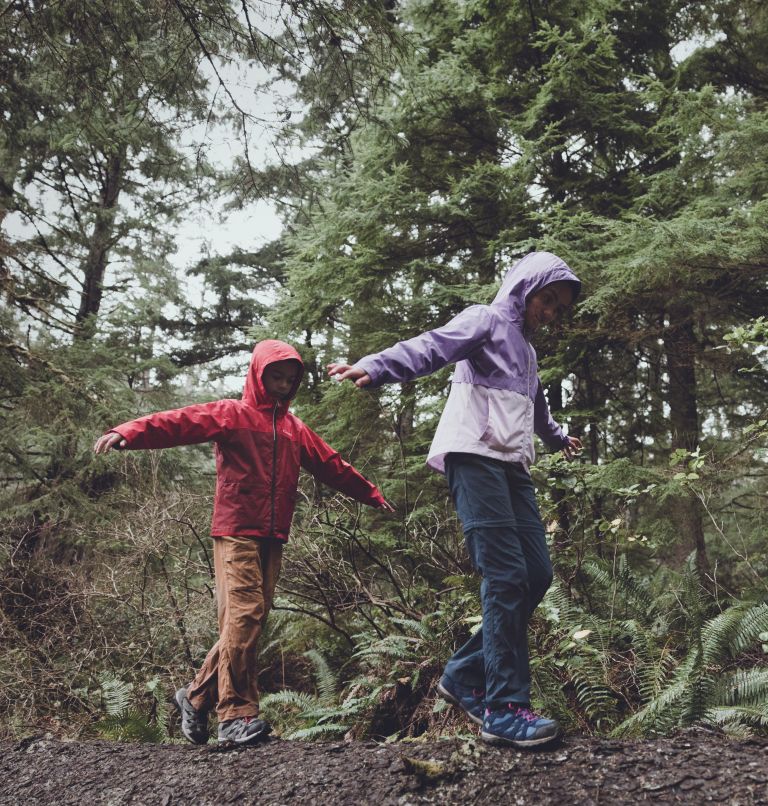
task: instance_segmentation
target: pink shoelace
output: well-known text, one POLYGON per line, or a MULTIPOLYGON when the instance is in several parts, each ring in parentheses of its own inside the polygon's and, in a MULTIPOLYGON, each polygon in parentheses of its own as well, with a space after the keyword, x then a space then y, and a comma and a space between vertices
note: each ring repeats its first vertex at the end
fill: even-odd
POLYGON ((534 722, 541 717, 535 713, 529 709, 531 708, 518 706, 513 703, 509 703, 510 710, 514 711, 516 716, 522 717, 530 723, 534 722))

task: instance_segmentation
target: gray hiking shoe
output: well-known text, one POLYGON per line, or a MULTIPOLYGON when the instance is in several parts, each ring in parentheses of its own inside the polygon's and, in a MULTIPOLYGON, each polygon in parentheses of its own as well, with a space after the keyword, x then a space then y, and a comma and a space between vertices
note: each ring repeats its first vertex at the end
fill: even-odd
POLYGON ((218 742, 231 742, 242 745, 253 744, 266 738, 268 734, 272 731, 272 727, 267 722, 256 717, 244 717, 220 722, 218 726, 218 742))
POLYGON ((174 701, 181 715, 181 731, 185 738, 191 742, 197 744, 203 744, 207 743, 209 737, 208 722, 208 713, 203 711, 196 710, 192 705, 187 695, 187 688, 183 687, 176 691, 174 701))

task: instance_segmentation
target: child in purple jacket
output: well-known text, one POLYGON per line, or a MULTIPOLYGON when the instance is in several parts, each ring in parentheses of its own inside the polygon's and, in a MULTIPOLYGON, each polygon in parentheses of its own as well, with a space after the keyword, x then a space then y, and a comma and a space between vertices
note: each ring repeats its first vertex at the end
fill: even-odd
POLYGON ((528 747, 549 743, 559 735, 559 723, 530 711, 530 676, 527 635, 528 620, 552 582, 552 569, 529 468, 534 459, 533 433, 570 459, 582 449, 579 439, 566 436, 551 416, 537 372, 536 353, 528 338, 540 327, 556 320, 577 298, 581 283, 562 259, 546 251, 528 254, 508 271, 492 305, 472 305, 443 326, 361 359, 355 365, 329 364, 328 372, 339 380, 350 379, 359 387, 406 381, 431 373, 456 361, 450 393, 428 454, 427 465, 446 475, 464 533, 469 556, 482 578, 483 626, 449 660, 437 688, 442 697, 463 709, 481 728, 484 741, 528 747))

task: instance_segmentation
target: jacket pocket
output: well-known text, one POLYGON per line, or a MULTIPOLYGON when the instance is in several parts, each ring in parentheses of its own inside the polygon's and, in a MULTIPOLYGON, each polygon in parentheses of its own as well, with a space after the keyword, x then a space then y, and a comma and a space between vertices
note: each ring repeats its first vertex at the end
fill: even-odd
POLYGON ((256 530, 264 534, 268 533, 271 517, 271 491, 268 486, 261 484, 237 484, 235 485, 227 485, 230 505, 232 514, 239 527, 245 530, 256 530))
POLYGON ((520 451, 532 440, 532 415, 533 405, 529 398, 516 392, 481 387, 487 401, 487 419, 485 428, 480 438, 483 443, 493 450, 504 453, 520 451))

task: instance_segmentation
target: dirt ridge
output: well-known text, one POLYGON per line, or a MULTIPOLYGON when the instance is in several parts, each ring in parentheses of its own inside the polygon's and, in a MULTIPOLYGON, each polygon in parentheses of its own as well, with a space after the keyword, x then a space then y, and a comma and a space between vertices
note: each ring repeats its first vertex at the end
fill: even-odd
POLYGON ((120 804, 278 804, 374 804, 378 806, 405 806, 428 803, 453 804, 490 803, 528 804, 715 803, 743 806, 768 803, 768 739, 734 740, 708 730, 696 729, 668 738, 645 741, 620 741, 570 736, 556 747, 536 753, 487 746, 473 738, 385 744, 370 742, 301 742, 272 739, 253 748, 224 749, 218 746, 123 744, 104 741, 75 742, 37 736, 14 743, 0 743, 0 804, 102 804, 109 806, 120 804))

